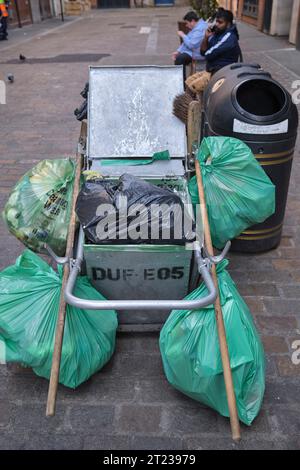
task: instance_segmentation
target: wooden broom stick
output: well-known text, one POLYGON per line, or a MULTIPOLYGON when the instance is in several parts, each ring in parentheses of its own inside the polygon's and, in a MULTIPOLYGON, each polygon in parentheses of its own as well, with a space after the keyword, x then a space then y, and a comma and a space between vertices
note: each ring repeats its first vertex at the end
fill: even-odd
MULTIPOLYGON (((58 316, 56 328, 55 342, 54 347, 51 372, 48 393, 46 413, 46 416, 54 416, 55 414, 57 390, 58 388, 60 368, 64 331, 66 311, 66 303, 64 297, 64 292, 69 275, 70 270, 68 262, 64 266, 58 316)), ((82 166, 82 156, 78 151, 76 159, 76 168, 73 192, 72 198, 71 215, 67 239, 66 254, 67 257, 72 257, 73 246, 75 234, 76 222, 75 206, 80 186, 80 178, 82 166)))
MULTIPOLYGON (((231 428, 233 440, 238 441, 241 439, 240 427, 236 405, 236 402, 232 378, 228 349, 222 311, 219 294, 218 282, 215 264, 212 267, 212 275, 215 286, 217 290, 217 298, 215 302, 215 312, 223 369, 226 392, 230 417, 231 428)), ((190 103, 188 111, 187 133, 188 151, 190 155, 192 152, 192 147, 194 142, 198 144, 201 125, 201 112, 202 94, 201 93, 198 101, 194 101, 190 103)), ((198 189, 200 205, 206 248, 209 254, 213 256, 214 254, 212 243, 206 203, 202 177, 200 165, 197 159, 195 165, 198 189)))
MULTIPOLYGON (((214 305, 219 341, 223 370, 226 392, 230 418, 232 437, 234 441, 238 441, 241 439, 241 435, 235 395, 230 364, 230 362, 223 316, 220 300, 217 274, 216 271, 216 267, 213 263, 212 268, 212 275, 215 286, 217 290, 217 297, 214 305)), ((211 237, 210 228, 204 190, 200 164, 196 158, 195 163, 196 174, 201 212, 204 234, 205 245, 209 255, 214 256, 214 252, 211 237)))

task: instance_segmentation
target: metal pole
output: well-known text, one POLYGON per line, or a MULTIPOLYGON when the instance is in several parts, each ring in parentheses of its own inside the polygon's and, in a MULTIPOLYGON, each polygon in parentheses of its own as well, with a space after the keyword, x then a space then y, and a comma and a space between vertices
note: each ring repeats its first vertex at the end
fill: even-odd
POLYGON ((266 4, 266 0, 260 0, 259 2, 258 13, 257 28, 259 31, 263 31, 264 27, 264 21, 266 4))
POLYGON ((19 8, 18 4, 18 0, 15 0, 16 14, 17 12, 18 27, 21 28, 22 28, 22 24, 21 22, 19 8))
POLYGON ((63 5, 62 0, 60 0, 61 15, 62 22, 64 22, 64 18, 63 5))

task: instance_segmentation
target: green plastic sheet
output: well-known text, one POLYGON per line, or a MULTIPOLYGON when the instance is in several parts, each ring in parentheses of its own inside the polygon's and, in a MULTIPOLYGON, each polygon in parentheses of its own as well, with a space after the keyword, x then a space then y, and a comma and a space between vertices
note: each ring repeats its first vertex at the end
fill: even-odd
MULTIPOLYGON (((224 247, 227 241, 239 236, 246 228, 264 221, 275 212, 275 187, 269 178, 256 160, 249 147, 240 140, 227 137, 208 137, 203 140, 198 152, 197 157, 200 163, 203 181, 212 239, 214 246, 220 249, 224 247)), ((196 176, 189 181, 189 190, 193 205, 199 204, 196 176)))
POLYGON ((14 235, 29 248, 35 251, 40 252, 44 251, 43 244, 46 243, 59 255, 63 256, 65 254, 66 242, 71 210, 71 204, 75 171, 75 163, 70 159, 57 159, 53 160, 44 160, 40 162, 25 174, 18 182, 10 195, 3 212, 3 218, 7 225, 10 232, 14 235))
MULTIPOLYGON (((160 335, 160 348, 165 373, 168 380, 175 388, 192 398, 216 410, 225 417, 229 416, 225 387, 214 308, 211 304, 202 310, 188 311, 172 311, 163 328, 160 335)), ((229 262, 225 260, 217 267, 221 301, 228 345, 239 418, 245 424, 250 425, 259 412, 263 398, 265 386, 265 371, 263 347, 253 322, 249 309, 239 294, 235 285, 225 268, 229 262)), ((188 299, 198 299, 207 295, 207 288, 203 284, 186 298, 188 299)))
POLYGON ((168 150, 163 151, 154 153, 152 157, 151 158, 143 159, 137 159, 139 158, 131 159, 114 159, 116 158, 110 159, 105 159, 101 160, 101 165, 111 166, 118 165, 126 165, 131 166, 142 165, 146 165, 151 164, 156 161, 163 160, 170 160, 170 155, 168 150))
MULTIPOLYGON (((32 368, 36 374, 49 379, 51 368, 62 280, 62 268, 58 274, 44 261, 38 255, 26 249, 13 266, 8 267, 0 273, 0 340, 4 342, 4 356, 0 360, 4 362, 18 362, 32 368)), ((68 387, 75 388, 104 366, 112 356, 115 346, 115 338, 117 326, 117 316, 115 311, 92 311, 80 309, 67 305, 59 382, 68 387)), ((104 300, 103 296, 92 287, 86 277, 79 277, 75 287, 75 294, 85 299, 104 300)))

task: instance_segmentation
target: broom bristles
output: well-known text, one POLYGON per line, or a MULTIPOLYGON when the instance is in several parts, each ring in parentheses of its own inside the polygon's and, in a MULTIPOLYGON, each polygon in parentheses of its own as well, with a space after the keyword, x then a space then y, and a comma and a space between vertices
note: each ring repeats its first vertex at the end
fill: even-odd
POLYGON ((188 112, 189 104, 194 100, 193 96, 189 93, 185 92, 185 93, 178 95, 174 98, 173 105, 173 114, 185 124, 187 124, 188 116, 188 112))

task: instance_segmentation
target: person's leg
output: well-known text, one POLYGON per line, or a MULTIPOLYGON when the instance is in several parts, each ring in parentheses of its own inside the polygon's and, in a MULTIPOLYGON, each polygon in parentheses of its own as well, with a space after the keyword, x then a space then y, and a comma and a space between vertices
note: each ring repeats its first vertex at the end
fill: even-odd
POLYGON ((4 40, 7 39, 7 18, 5 17, 1 17, 0 20, 0 40, 4 40))
POLYGON ((180 53, 176 58, 174 64, 175 65, 183 65, 184 81, 186 80, 186 66, 192 62, 192 57, 188 54, 184 53, 180 53))
POLYGON ((8 34, 7 33, 7 17, 4 17, 3 20, 3 35, 4 39, 7 39, 8 34))

